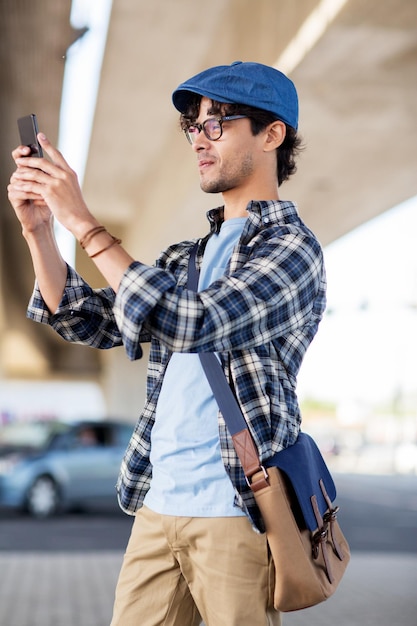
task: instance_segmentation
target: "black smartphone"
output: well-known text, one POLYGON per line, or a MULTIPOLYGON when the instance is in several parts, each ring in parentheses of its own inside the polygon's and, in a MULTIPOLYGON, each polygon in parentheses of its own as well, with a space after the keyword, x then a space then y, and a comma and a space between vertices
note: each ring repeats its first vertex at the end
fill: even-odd
POLYGON ((17 120, 21 143, 22 145, 29 146, 31 150, 30 156, 39 157, 43 157, 43 152, 37 138, 38 130, 37 119, 35 114, 31 114, 26 116, 22 117, 17 120))

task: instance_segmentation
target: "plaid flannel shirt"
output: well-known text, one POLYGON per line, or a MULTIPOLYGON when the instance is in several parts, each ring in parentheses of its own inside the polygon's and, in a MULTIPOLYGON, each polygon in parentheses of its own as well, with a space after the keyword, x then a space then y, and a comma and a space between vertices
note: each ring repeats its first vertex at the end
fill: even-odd
MULTIPOLYGON (((117 294, 110 288, 92 290, 70 267, 62 301, 54 314, 49 313, 36 286, 28 310, 28 317, 51 326, 66 340, 104 349, 123 344, 129 358, 133 360, 142 357, 141 342, 151 341, 147 381, 147 399, 122 462, 117 488, 120 505, 127 513, 134 514, 141 505, 149 487, 152 471, 149 456, 156 407, 166 367, 172 352, 215 351, 219 353, 225 373, 235 392, 263 462, 276 452, 295 442, 299 431, 301 419, 296 393, 296 378, 305 352, 315 334, 324 311, 326 282, 322 251, 317 239, 301 220, 293 203, 284 201, 253 202, 248 204, 248 218, 239 242, 235 248, 225 275, 198 294, 186 289, 189 253, 195 242, 190 240, 172 246, 162 253, 153 268, 134 261, 124 274, 117 294)), ((263 530, 252 492, 248 486, 223 418, 219 411, 219 435, 224 466, 235 488, 236 503, 250 518, 256 528, 263 530)), ((201 242, 196 262, 201 265, 205 244, 210 234, 217 231, 223 219, 223 208, 208 211, 211 231, 201 242)))

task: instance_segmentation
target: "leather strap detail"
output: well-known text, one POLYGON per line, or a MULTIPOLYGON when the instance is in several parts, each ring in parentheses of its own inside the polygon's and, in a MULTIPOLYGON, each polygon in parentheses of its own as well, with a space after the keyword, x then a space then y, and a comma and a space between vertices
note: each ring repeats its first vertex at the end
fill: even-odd
POLYGON ((317 528, 320 529, 323 527, 323 519, 320 512, 317 502, 317 498, 314 494, 310 499, 315 517, 317 522, 317 528))
POLYGON ((261 470, 258 453, 252 438, 247 427, 232 436, 233 443, 247 479, 251 478, 255 473, 261 470))
POLYGON ((262 466, 260 471, 254 474, 249 482, 248 478, 247 481, 253 493, 270 486, 269 479, 267 472, 263 466, 262 466))
POLYGON ((314 560, 318 558, 321 549, 327 576, 330 583, 334 583, 334 577, 332 573, 328 552, 327 539, 328 541, 328 523, 324 521, 320 513, 316 496, 314 495, 310 498, 312 506, 318 525, 318 529, 312 537, 312 547, 314 560))
POLYGON ((320 478, 319 484, 324 497, 328 506, 328 510, 324 517, 324 521, 329 524, 330 533, 334 551, 337 556, 339 560, 343 560, 344 556, 335 534, 334 531, 334 523, 337 518, 337 514, 339 507, 332 508, 332 504, 330 499, 325 488, 324 482, 320 478))

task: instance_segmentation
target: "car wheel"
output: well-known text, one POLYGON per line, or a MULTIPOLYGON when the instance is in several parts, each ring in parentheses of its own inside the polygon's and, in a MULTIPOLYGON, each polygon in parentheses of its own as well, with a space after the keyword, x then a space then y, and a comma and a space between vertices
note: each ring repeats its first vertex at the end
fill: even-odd
POLYGON ((40 476, 33 483, 28 492, 26 502, 26 507, 29 514, 35 517, 48 517, 57 512, 59 505, 59 492, 56 483, 48 476, 40 476))

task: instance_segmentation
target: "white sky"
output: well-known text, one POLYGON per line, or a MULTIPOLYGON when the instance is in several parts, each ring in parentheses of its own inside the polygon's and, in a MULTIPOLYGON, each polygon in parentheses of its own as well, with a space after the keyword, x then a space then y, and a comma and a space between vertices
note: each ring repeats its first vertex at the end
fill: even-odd
POLYGON ((299 397, 311 396, 333 400, 379 402, 399 392, 417 391, 417 256, 416 249, 417 213, 417 198, 413 198, 355 230, 326 248, 325 255, 328 279, 328 311, 306 356, 299 378, 299 397))

